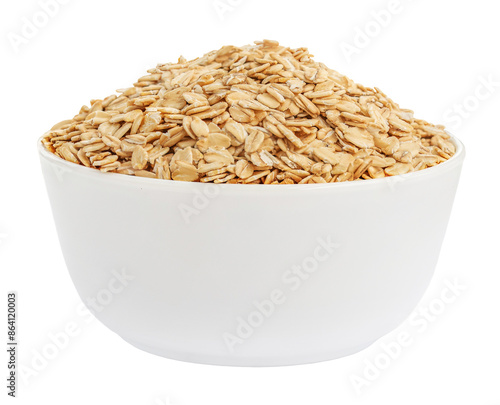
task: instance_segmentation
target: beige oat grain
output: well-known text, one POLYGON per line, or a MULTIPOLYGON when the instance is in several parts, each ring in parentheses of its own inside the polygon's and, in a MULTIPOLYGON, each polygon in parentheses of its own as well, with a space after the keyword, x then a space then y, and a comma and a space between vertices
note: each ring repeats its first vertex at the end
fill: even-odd
POLYGON ((89 106, 83 106, 73 118, 59 122, 44 135, 42 142, 47 150, 70 162, 103 171, 167 180, 198 182, 258 184, 313 184, 372 179, 409 173, 437 165, 452 157, 456 147, 443 127, 414 118, 413 111, 401 108, 379 89, 360 85, 320 63, 314 61, 306 48, 290 49, 275 41, 265 40, 250 46, 226 46, 189 61, 181 57, 178 62, 161 64, 150 70, 130 87, 118 90, 119 95, 111 95, 102 100, 92 100, 89 106))

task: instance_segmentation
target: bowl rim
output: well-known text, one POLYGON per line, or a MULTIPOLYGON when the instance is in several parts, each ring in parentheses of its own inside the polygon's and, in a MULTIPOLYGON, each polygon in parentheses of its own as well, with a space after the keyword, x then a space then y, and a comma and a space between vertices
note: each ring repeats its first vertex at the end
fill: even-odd
POLYGON ((332 183, 300 184, 241 184, 221 183, 219 184, 211 182, 204 183, 198 182, 189 182, 132 176, 118 173, 102 172, 96 169, 73 163, 63 159, 48 150, 42 142, 43 136, 37 139, 37 147, 40 159, 44 159, 57 166, 66 172, 70 171, 85 176, 94 177, 101 180, 107 180, 124 184, 162 187, 166 188, 173 187, 179 188, 186 187, 198 187, 217 186, 218 188, 243 189, 248 190, 254 188, 258 188, 262 190, 309 190, 321 188, 353 188, 384 185, 391 185, 397 182, 439 175, 461 165, 466 155, 463 143, 455 136, 451 133, 447 132, 456 148, 455 154, 449 159, 437 165, 419 171, 376 179, 347 181, 332 183))

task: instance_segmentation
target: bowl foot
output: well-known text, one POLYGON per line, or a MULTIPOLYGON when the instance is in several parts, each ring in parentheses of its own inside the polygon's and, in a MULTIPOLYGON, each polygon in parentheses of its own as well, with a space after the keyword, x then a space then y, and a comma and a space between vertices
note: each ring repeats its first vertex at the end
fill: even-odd
POLYGON ((299 365, 308 364, 332 360, 351 355, 361 351, 372 345, 376 341, 372 341, 351 348, 322 353, 287 356, 278 356, 274 357, 266 356, 254 356, 250 357, 215 355, 199 353, 185 352, 158 347, 151 346, 122 337, 126 342, 139 349, 148 353, 178 361, 210 365, 248 367, 269 367, 299 365))

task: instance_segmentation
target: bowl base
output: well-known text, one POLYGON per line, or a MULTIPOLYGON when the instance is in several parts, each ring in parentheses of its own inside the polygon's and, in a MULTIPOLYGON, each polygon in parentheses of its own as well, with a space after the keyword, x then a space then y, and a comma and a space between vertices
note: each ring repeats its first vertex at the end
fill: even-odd
POLYGON ((271 357, 260 357, 256 356, 250 357, 225 356, 186 352, 171 350, 159 347, 154 347, 122 337, 126 342, 139 349, 151 354, 179 361, 209 365, 244 367, 270 367, 300 365, 315 363, 332 360, 351 355, 361 351, 372 345, 376 341, 372 341, 347 349, 337 350, 332 352, 301 355, 296 355, 288 357, 281 356, 271 357))

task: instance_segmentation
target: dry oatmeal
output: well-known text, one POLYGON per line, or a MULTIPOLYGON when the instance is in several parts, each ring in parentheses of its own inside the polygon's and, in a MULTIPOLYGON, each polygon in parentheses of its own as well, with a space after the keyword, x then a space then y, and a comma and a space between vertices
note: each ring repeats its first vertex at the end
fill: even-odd
POLYGON ((313 60, 306 48, 290 49, 270 40, 264 40, 252 46, 226 46, 191 61, 180 57, 177 63, 160 64, 138 80, 134 85, 102 100, 92 100, 90 107, 83 106, 77 115, 56 125, 44 135, 42 142, 49 151, 70 162, 107 172, 170 180, 197 182, 262 184, 291 184, 326 183, 378 178, 408 173, 436 165, 450 158, 456 150, 443 126, 430 124, 414 117, 412 111, 401 108, 377 88, 365 87, 313 60))

